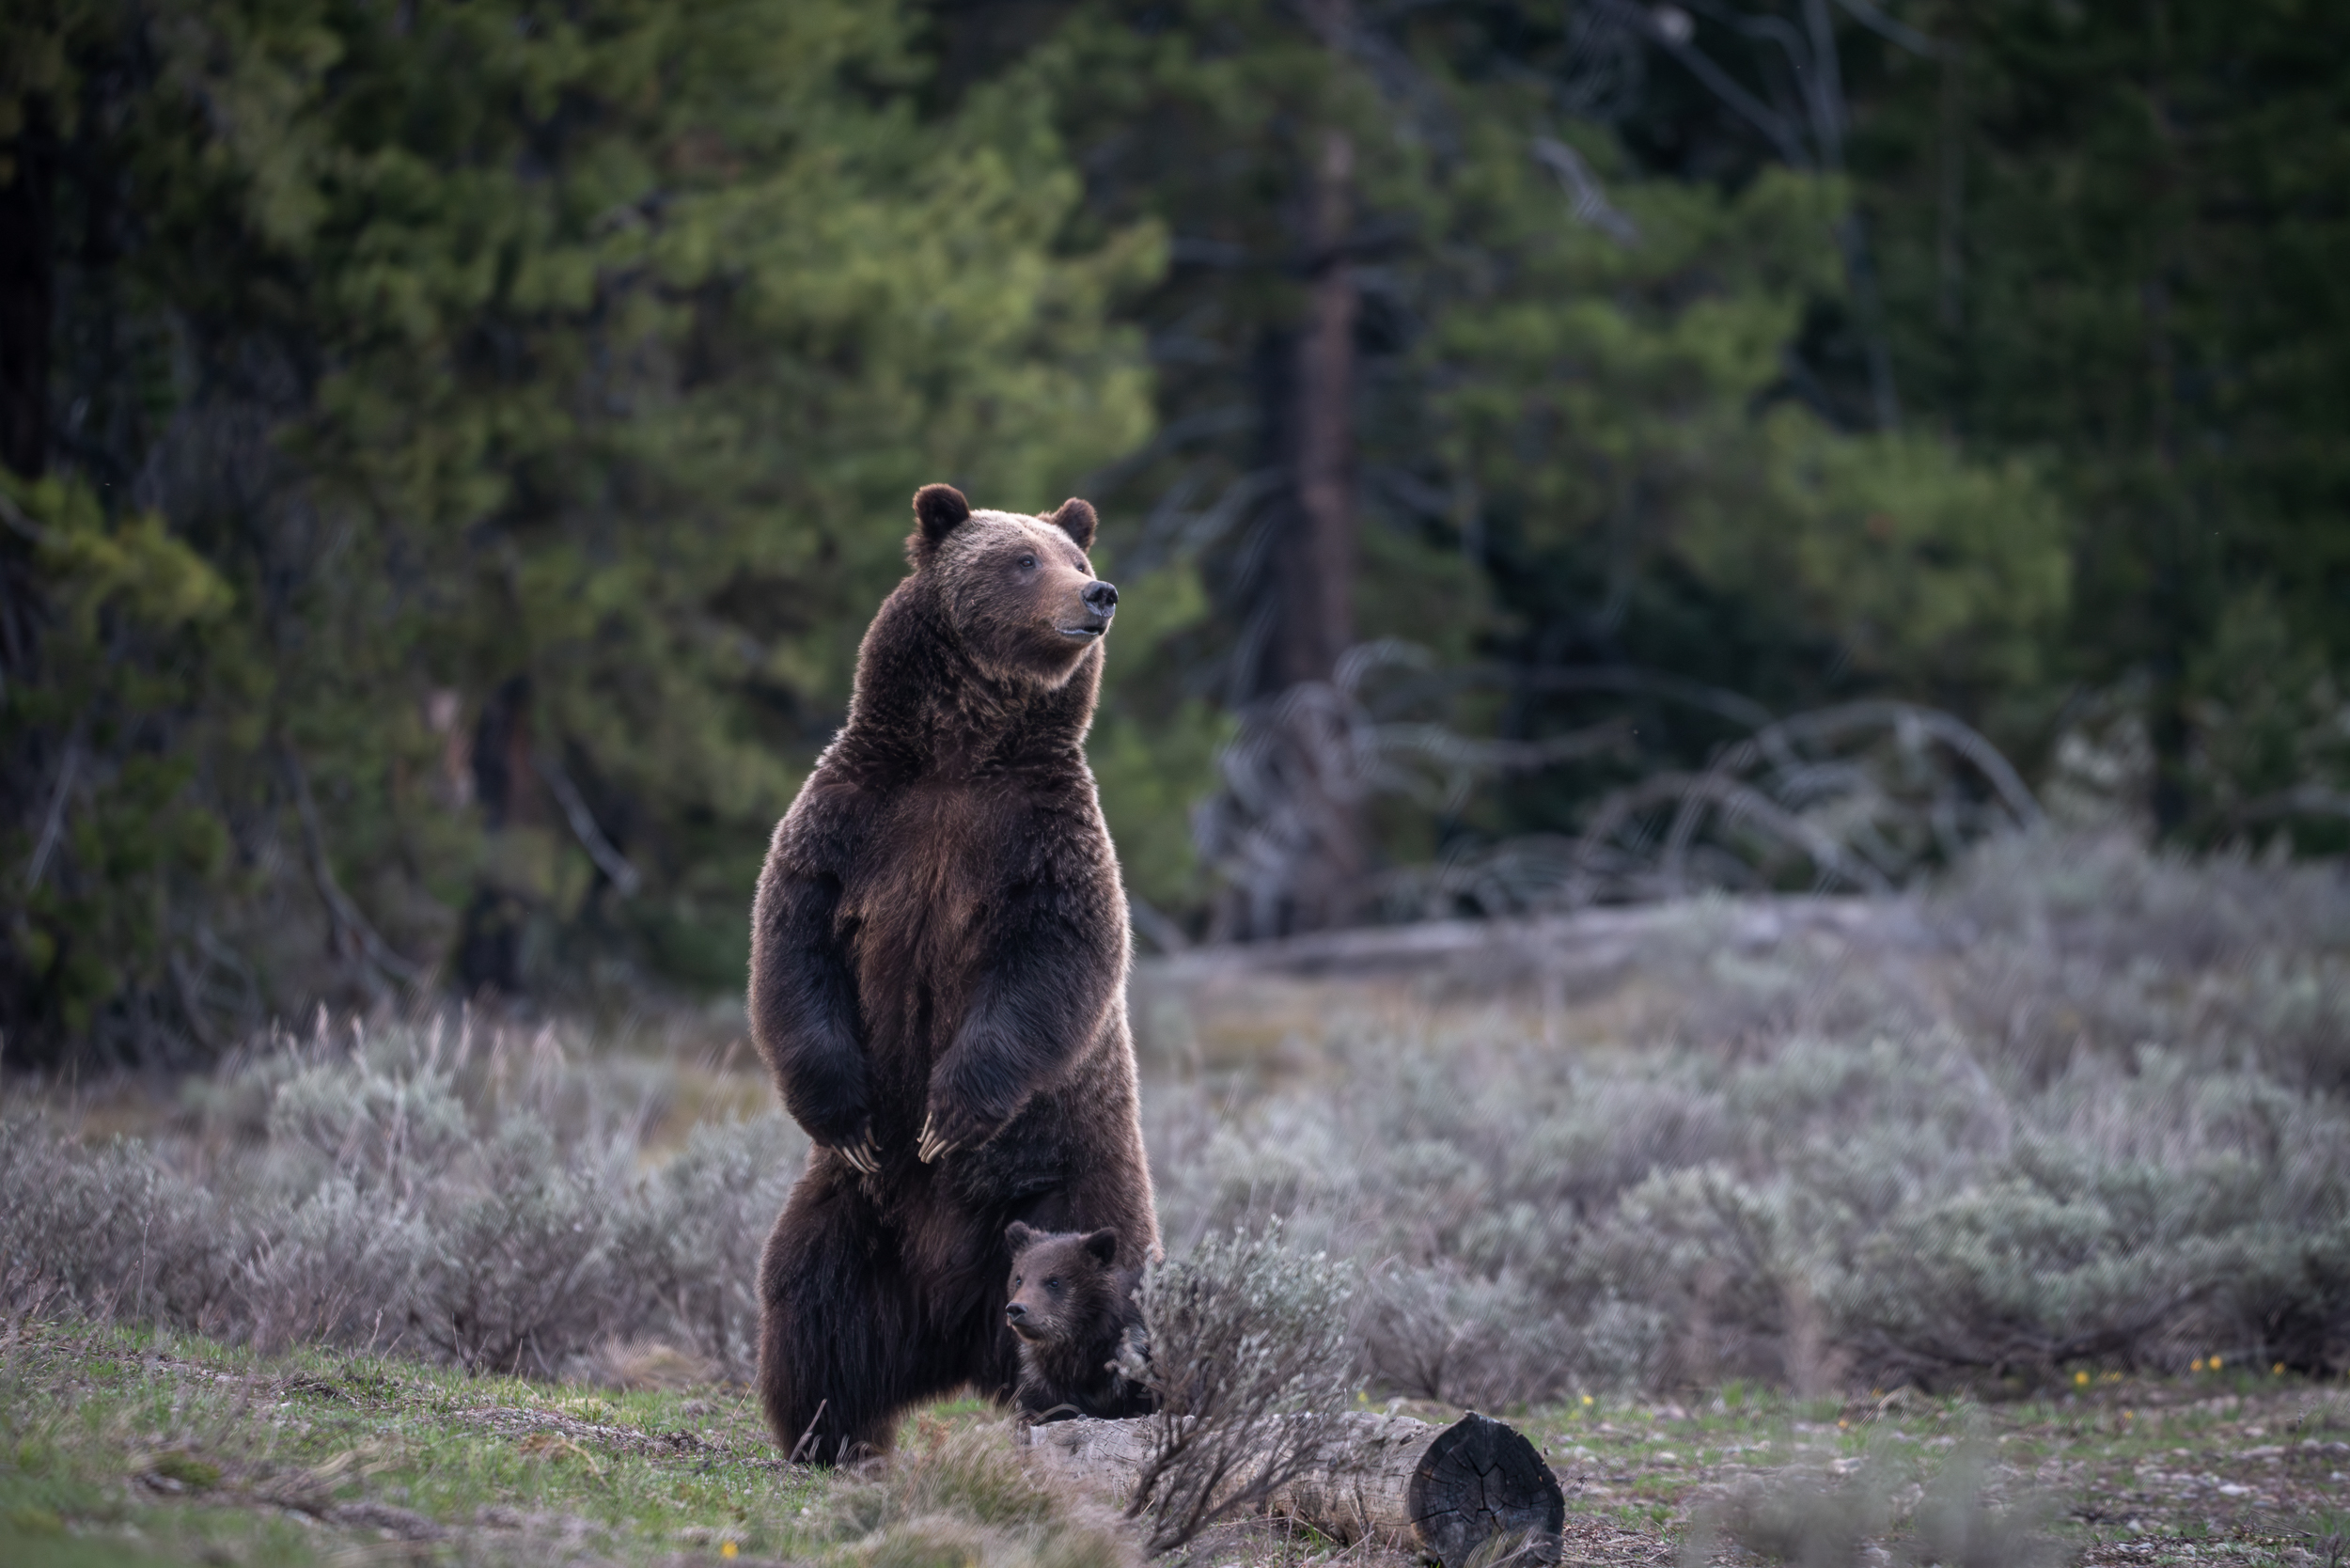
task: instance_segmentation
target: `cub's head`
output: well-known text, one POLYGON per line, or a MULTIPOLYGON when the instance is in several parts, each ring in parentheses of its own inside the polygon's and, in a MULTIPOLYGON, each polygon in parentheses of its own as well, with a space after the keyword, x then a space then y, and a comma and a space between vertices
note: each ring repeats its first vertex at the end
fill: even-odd
POLYGON ((943 483, 919 489, 913 500, 917 525, 908 541, 908 557, 918 573, 934 579, 941 600, 964 642, 983 664, 1003 674, 1027 675, 1058 686, 1073 673, 1087 651, 1105 635, 1119 599, 1116 587, 1096 578, 1087 556, 1098 525, 1090 503, 1072 497, 1047 517, 972 509, 960 492, 943 483))
POLYGON ((1120 1283, 1114 1271, 1119 1250, 1118 1231, 1108 1229, 1089 1232, 1045 1232, 1015 1221, 1005 1234, 1013 1256, 1006 1320, 1021 1340, 1037 1343, 1072 1340, 1088 1330, 1118 1304, 1120 1283))

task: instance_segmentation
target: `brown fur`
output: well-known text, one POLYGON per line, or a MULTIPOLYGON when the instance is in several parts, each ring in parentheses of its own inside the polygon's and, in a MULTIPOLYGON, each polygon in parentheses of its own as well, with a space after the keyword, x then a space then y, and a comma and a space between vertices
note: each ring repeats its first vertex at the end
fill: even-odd
POLYGON ((1135 1067, 1122 995, 1130 948, 1125 899, 1082 747, 1096 700, 1113 590, 1096 580, 1083 552, 1096 526, 1091 507, 1073 499, 1047 518, 971 510, 949 487, 917 492, 910 574, 884 603, 863 642, 849 718, 776 830, 753 911, 751 1029, 789 1110, 816 1142, 763 1253, 760 1383, 769 1420, 785 1447, 824 1460, 886 1449, 904 1407, 968 1384, 1009 1398, 1018 1369, 1004 1314, 1010 1221, 1065 1231, 1112 1227, 1145 1248, 1157 1243, 1155 1209, 1137 1121, 1135 1067))
POLYGON ((1120 1267, 1118 1231, 1108 1228, 1090 1232, 1042 1232, 1016 1222, 1006 1231, 1012 1260, 1007 1319, 1018 1340, 1019 1377, 1016 1403, 1021 1414, 1033 1423, 1079 1416, 1113 1419, 1150 1413, 1155 1406, 1146 1390, 1124 1378, 1114 1364, 1130 1335, 1139 1337, 1143 1316, 1134 1294, 1142 1277, 1139 1261, 1120 1267))

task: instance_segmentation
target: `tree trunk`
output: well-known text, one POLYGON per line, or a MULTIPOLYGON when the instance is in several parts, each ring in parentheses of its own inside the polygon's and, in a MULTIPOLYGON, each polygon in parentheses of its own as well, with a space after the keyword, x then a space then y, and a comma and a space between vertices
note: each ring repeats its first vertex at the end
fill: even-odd
POLYGON ((1347 257, 1355 150, 1344 132, 1325 131, 1308 186, 1306 247, 1309 285, 1307 318, 1298 329, 1275 336, 1264 375, 1274 461, 1291 476, 1274 515, 1269 581, 1256 617, 1264 629, 1264 653, 1242 697, 1258 706, 1251 725, 1276 752, 1287 797, 1265 803, 1279 821, 1267 824, 1277 850, 1258 871, 1279 886, 1236 889, 1220 933, 1242 938, 1278 936, 1349 923, 1366 869, 1364 799, 1351 736, 1332 702, 1282 700, 1284 694, 1330 685, 1352 637, 1352 582, 1355 567, 1353 395, 1359 292, 1347 257))
POLYGON ((1310 287, 1308 321, 1293 341, 1294 366, 1288 389, 1296 401, 1287 419, 1293 439, 1294 513, 1280 553, 1270 676, 1276 691, 1305 682, 1327 682, 1353 638, 1351 585, 1355 568, 1355 509, 1353 405, 1355 326, 1361 302, 1346 250, 1351 222, 1354 146, 1344 132, 1325 130, 1312 179, 1308 248, 1310 287))
POLYGON ((532 763, 532 690, 527 676, 515 676, 500 685, 483 707, 471 752, 474 795, 481 808, 490 851, 463 918, 457 952, 458 980, 464 992, 520 996, 525 992, 524 940, 536 889, 520 871, 530 862, 526 855, 498 853, 502 836, 539 826, 541 815, 532 763))
MULTIPOLYGON (((1473 1413, 1441 1428, 1410 1418, 1355 1413, 1334 1418, 1338 1426, 1311 1471, 1276 1493, 1266 1505, 1268 1514, 1293 1519, 1347 1544, 1369 1538, 1453 1568, 1463 1568, 1479 1548, 1497 1535, 1524 1533, 1532 1559, 1553 1564, 1559 1559, 1564 1513, 1563 1490, 1531 1442, 1508 1425, 1473 1413)), ((1036 1471, 1078 1489, 1124 1500, 1151 1455, 1155 1417, 1119 1420, 1075 1419, 1022 1429, 1026 1459, 1036 1471)))
POLYGON ((37 98, 26 100, 20 133, 0 152, 13 167, 0 189, 0 463, 25 478, 40 477, 47 464, 52 320, 55 304, 55 224, 52 153, 44 104, 37 98))

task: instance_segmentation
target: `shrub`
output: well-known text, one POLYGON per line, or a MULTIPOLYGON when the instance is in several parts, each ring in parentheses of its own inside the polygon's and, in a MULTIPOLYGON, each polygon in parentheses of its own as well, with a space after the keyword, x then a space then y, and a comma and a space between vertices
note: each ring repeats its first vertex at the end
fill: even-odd
POLYGON ((1262 1502, 1313 1466, 1324 1449, 1329 1417, 1342 1408, 1351 1388, 1350 1270, 1324 1254, 1306 1255, 1284 1247, 1277 1220, 1252 1236, 1242 1230, 1209 1236, 1185 1258, 1156 1261, 1146 1268, 1138 1292, 1148 1348, 1121 1351, 1121 1372, 1156 1396, 1148 1447, 1127 1513, 1146 1520, 1149 1550, 1164 1553, 1188 1542, 1209 1524, 1262 1502))
POLYGON ((11 1310, 63 1309, 169 1323, 277 1350, 299 1341, 403 1348, 480 1370, 594 1373, 619 1341, 666 1343, 732 1377, 747 1374, 756 1346, 758 1250, 807 1148, 781 1115, 697 1126, 678 1156, 638 1170, 643 1105, 626 1107, 633 1074, 624 1064, 572 1062, 547 1032, 526 1042, 430 1021, 369 1033, 321 1027, 314 1038, 255 1050, 190 1093, 192 1134, 83 1149, 55 1119, 18 1113, 0 1124, 0 1181, 15 1197, 0 1215, 0 1291, 11 1310))
POLYGON ((2350 1052, 2350 885, 2335 868, 2170 860, 2101 839, 1994 844, 1934 896, 1885 905, 1849 938, 1752 935, 1757 915, 1716 901, 1663 912, 1614 980, 1614 1038, 1575 1047, 1544 1043, 1541 1025, 1503 1004, 1445 1027, 1342 1016, 1329 1023, 1317 1073, 1234 1107, 1169 1092, 1149 1100, 1167 1226, 1177 1236, 1272 1212, 1315 1247, 1371 1260, 1360 1365, 1391 1391, 1493 1405, 1606 1384, 1678 1385, 1740 1375, 1825 1391, 1839 1383, 2044 1378, 2068 1361, 2166 1368, 2217 1349, 2317 1372, 2349 1370, 2350 1109, 2339 1064, 2350 1052))

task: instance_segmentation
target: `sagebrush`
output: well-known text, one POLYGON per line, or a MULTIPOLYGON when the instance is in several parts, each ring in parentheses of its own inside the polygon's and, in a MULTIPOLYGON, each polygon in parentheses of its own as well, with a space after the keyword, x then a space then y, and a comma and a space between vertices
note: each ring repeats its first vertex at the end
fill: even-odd
POLYGON ((1147 1521, 1149 1547, 1161 1553, 1183 1545, 1215 1520, 1251 1510, 1311 1468, 1324 1450, 1330 1415, 1342 1408, 1352 1385, 1351 1270, 1339 1261, 1285 1247, 1277 1217, 1254 1235, 1241 1231, 1207 1236, 1184 1257, 1151 1262, 1137 1288, 1148 1347, 1129 1344, 1120 1355, 1120 1371, 1155 1396, 1149 1450, 1129 1502, 1127 1514, 1147 1521))
POLYGON ((721 1376, 747 1376, 757 1340, 756 1254, 806 1152, 806 1138, 780 1114, 697 1123, 674 1153, 648 1172, 637 1164, 655 1090, 567 1058, 555 1034, 477 1030, 459 1018, 376 1031, 334 1027, 253 1053, 194 1092, 179 1136, 87 1147, 52 1119, 16 1112, 0 1124, 0 1184, 15 1195, 0 1226, 0 1288, 14 1309, 63 1308, 162 1322, 274 1350, 297 1341, 409 1350, 482 1371, 581 1373, 604 1348, 649 1336, 699 1358, 721 1376))
MULTIPOLYGON (((2043 1382, 2068 1369, 2183 1371, 2199 1358, 2334 1376, 2350 1370, 2350 895, 2342 868, 2154 857, 2121 841, 2023 839, 1988 846, 1931 896, 1870 905, 1869 936, 1748 941, 1731 902, 1684 905, 1618 974, 1588 985, 1606 1027, 1569 1039, 1513 999, 1323 1018, 1267 1088, 1178 1073, 1147 1081, 1144 1110, 1171 1251, 1280 1218, 1288 1250, 1355 1261, 1362 1277, 1344 1311, 1346 1375, 1370 1389, 1497 1409, 1581 1388, 1675 1387, 1748 1377, 1816 1393, 1902 1383, 2043 1382)), ((807 1146, 774 1110, 655 1139, 674 1067, 456 1019, 369 1027, 336 1025, 254 1047, 145 1139, 89 1143, 68 1114, 18 1109, 0 1123, 0 1284, 12 1311, 70 1309, 172 1323, 270 1347, 304 1341, 391 1348, 482 1369, 598 1372, 625 1346, 663 1345, 716 1376, 744 1377, 755 1354, 757 1253, 807 1146)))
POLYGON ((2350 891, 2341 867, 2154 857, 2122 840, 2033 838, 1992 844, 1932 896, 1874 904, 1870 936, 1745 941, 1736 903, 1689 903, 1621 974, 1587 985, 1610 1010, 1604 1038, 1563 1042, 1520 1007, 1340 1019, 1303 1048, 1308 1071, 1246 1103, 1161 1093, 1150 1129, 1169 1235, 1179 1239, 1278 1213, 1299 1245, 1373 1262, 1362 1321, 1362 1372, 1389 1389, 1491 1409, 1583 1388, 1683 1386, 1747 1376, 1823 1393, 1849 1385, 2046 1379, 2067 1366, 2182 1371, 2200 1356, 2332 1375, 2350 1369, 2350 891))

